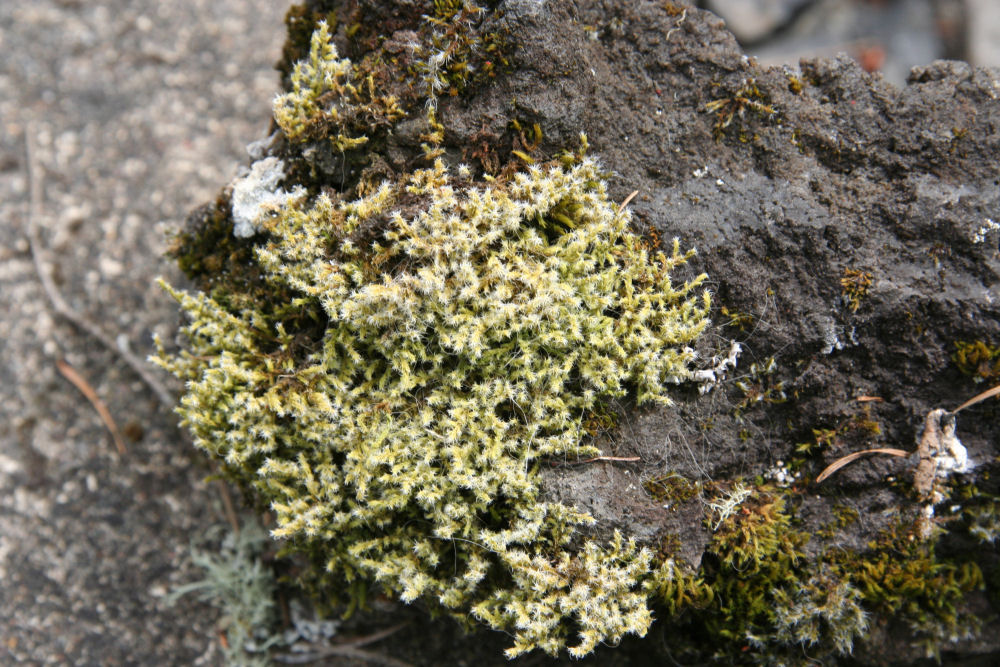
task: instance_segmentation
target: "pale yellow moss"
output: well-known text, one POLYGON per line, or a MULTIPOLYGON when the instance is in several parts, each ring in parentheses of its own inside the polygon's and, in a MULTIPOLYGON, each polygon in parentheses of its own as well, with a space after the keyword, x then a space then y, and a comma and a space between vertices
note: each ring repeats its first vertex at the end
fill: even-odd
MULTIPOLYGON (((272 535, 326 560, 328 572, 377 582, 404 601, 425 600, 513 633, 512 656, 537 647, 553 653, 568 645, 569 627, 580 629, 573 656, 630 633, 644 634, 651 620, 644 583, 650 572, 650 553, 619 537, 608 546, 585 540, 579 549, 568 548, 574 529, 593 520, 572 507, 541 502, 537 466, 543 457, 574 458, 599 454, 586 440, 581 420, 602 401, 632 391, 640 402, 670 403, 664 386, 689 377, 690 344, 707 326, 708 294, 698 294, 703 277, 675 286, 668 274, 689 257, 675 240, 670 254, 652 252, 628 227, 630 214, 610 201, 596 163, 586 158, 571 166, 536 166, 505 181, 473 186, 465 178, 456 183, 442 160, 351 203, 324 196, 294 199, 265 221, 255 255, 261 281, 277 302, 234 313, 208 296, 173 292, 193 320, 187 328, 189 352, 158 361, 188 383, 179 411, 198 445, 214 455, 269 503, 277 523, 272 535), (313 313, 306 329, 295 316, 313 313)), ((275 102, 276 116, 290 140, 315 113, 334 114, 337 105, 321 109, 318 101, 328 91, 350 96, 349 63, 336 60, 325 25, 314 34, 312 59, 295 69, 292 92, 275 102)))

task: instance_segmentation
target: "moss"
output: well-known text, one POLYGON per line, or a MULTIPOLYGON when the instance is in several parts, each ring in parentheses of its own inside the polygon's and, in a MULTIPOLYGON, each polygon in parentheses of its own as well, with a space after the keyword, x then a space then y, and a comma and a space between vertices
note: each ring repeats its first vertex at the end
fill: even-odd
POLYGON ((286 13, 284 20, 286 28, 286 39, 283 45, 281 58, 275 66, 282 76, 282 81, 286 87, 290 87, 291 76, 296 63, 306 60, 308 56, 313 33, 321 22, 326 22, 331 32, 336 32, 338 25, 336 11, 332 8, 311 8, 304 3, 291 6, 286 13))
POLYGON ((742 124, 749 112, 760 117, 771 120, 779 118, 778 110, 770 103, 770 96, 758 86, 756 79, 749 79, 743 81, 738 89, 729 96, 717 99, 707 103, 704 108, 706 112, 715 114, 716 121, 713 127, 713 134, 719 142, 734 127, 738 139, 742 142, 750 141, 753 137, 746 132, 742 124))
POLYGON ((774 378, 777 368, 774 356, 760 362, 752 362, 747 374, 736 381, 735 386, 742 392, 742 396, 736 406, 734 413, 738 417, 751 408, 764 404, 780 404, 787 400, 783 382, 774 378))
POLYGON ((701 490, 701 484, 688 479, 676 473, 657 476, 646 481, 643 486, 652 496, 658 502, 672 505, 685 502, 697 496, 701 490))
POLYGON ((817 536, 828 540, 833 538, 845 529, 857 522, 860 516, 857 510, 843 504, 835 503, 831 508, 834 519, 818 531, 816 532, 817 536))
MULTIPOLYGON (((662 571, 655 571, 648 585, 663 614, 675 656, 690 661, 724 660, 729 663, 778 664, 797 663, 804 650, 815 661, 848 654, 873 624, 902 624, 931 657, 954 638, 971 636, 978 624, 975 618, 961 610, 968 595, 984 586, 983 576, 975 563, 938 557, 935 540, 919 540, 915 525, 900 521, 881 533, 861 551, 804 549, 811 537, 797 528, 790 506, 797 494, 768 485, 753 487, 738 483, 718 485, 718 495, 709 505, 706 522, 713 535, 697 572, 684 572, 666 555, 661 556, 662 571)), ((858 521, 858 512, 845 506, 835 506, 835 519, 823 539, 842 534, 858 521)), ((990 523, 991 503, 981 501, 969 515, 969 534, 977 534, 977 528, 990 523)))
POLYGON ((329 27, 326 22, 320 22, 312 36, 308 59, 296 63, 291 74, 290 92, 276 98, 273 105, 275 122, 291 142, 301 142, 329 139, 334 150, 342 153, 362 146, 369 141, 369 134, 380 128, 387 128, 404 115, 395 98, 378 90, 372 75, 362 78, 349 59, 340 59, 332 42, 329 27))
POLYGON ((681 567, 672 558, 664 557, 660 561, 645 585, 647 592, 667 619, 672 619, 695 610, 703 610, 713 603, 715 593, 713 588, 700 578, 681 567))
POLYGON ((846 268, 840 282, 843 296, 847 305, 852 312, 856 312, 860 306, 862 301, 867 297, 871 287, 873 277, 871 273, 852 268, 846 268))
POLYGON ((980 340, 972 342, 957 341, 954 345, 956 349, 952 356, 952 360, 963 374, 970 376, 977 382, 992 381, 1000 378, 1000 347, 980 340))
POLYGON ((582 424, 585 432, 589 437, 593 438, 601 434, 612 431, 617 428, 619 421, 619 414, 609 405, 605 403, 598 403, 591 409, 589 409, 584 412, 582 424))
POLYGON ((686 573, 668 559, 649 584, 662 605, 671 636, 688 638, 686 642, 676 642, 677 658, 692 662, 723 661, 729 663, 773 663, 794 662, 804 649, 815 658, 850 654, 855 640, 864 633, 868 622, 859 591, 847 580, 805 556, 802 548, 810 538, 795 528, 782 491, 768 486, 753 488, 736 483, 710 504, 709 527, 714 532, 698 573, 686 573))
MULTIPOLYGON (((256 221, 257 236, 211 266, 185 255, 188 270, 209 279, 212 269, 224 269, 217 287, 192 294, 171 290, 191 319, 185 353, 160 356, 158 362, 188 383, 179 410, 197 445, 224 463, 225 473, 251 489, 276 518, 272 534, 323 567, 318 585, 347 585, 357 603, 372 584, 408 603, 417 601, 512 633, 511 656, 536 648, 585 655, 598 643, 645 632, 652 619, 643 585, 651 570, 652 552, 620 536, 606 544, 572 538, 592 518, 574 508, 540 501, 537 464, 546 457, 594 456, 599 452, 586 442, 588 422, 607 415, 607 401, 631 392, 636 401, 669 403, 664 384, 689 376, 690 344, 707 326, 708 297, 696 295, 704 277, 674 286, 669 273, 689 257, 675 241, 669 253, 654 252, 628 228, 630 213, 609 200, 596 163, 581 157, 575 164, 545 163, 478 183, 464 166, 452 172, 441 159, 351 201, 328 188, 318 195, 284 184, 295 195, 256 221)), ((337 57, 327 25, 320 22, 312 36, 308 60, 295 65, 289 93, 274 101, 275 119, 291 145, 328 139, 341 151, 366 146, 352 118, 381 124, 351 62, 337 57)), ((198 246, 223 237, 225 204, 221 202, 199 233, 198 246)), ((427 154, 434 155, 444 132, 431 109, 427 154)))
POLYGON ((726 306, 722 306, 719 311, 724 320, 721 325, 735 328, 742 333, 747 333, 752 329, 756 319, 752 314, 732 309, 726 306))
POLYGON ((977 627, 976 617, 961 612, 961 604, 968 594, 983 587, 983 578, 979 567, 974 562, 951 562, 937 557, 934 542, 918 539, 916 525, 899 522, 869 544, 869 550, 862 554, 839 551, 828 555, 826 561, 838 577, 853 584, 859 590, 865 606, 882 619, 905 623, 923 646, 928 657, 935 657, 946 642, 972 635, 977 627))
POLYGON ((481 84, 509 65, 508 54, 509 49, 505 33, 500 31, 484 32, 478 28, 486 9, 466 0, 434 0, 432 14, 427 18, 430 29, 411 68, 411 72, 423 81, 424 92, 433 103, 440 95, 459 96, 471 86, 481 84))
MULTIPOLYGON (((595 456, 594 436, 616 426, 618 398, 670 404, 664 385, 690 377, 691 344, 705 329, 709 304, 699 278, 676 286, 669 276, 689 258, 676 240, 661 252, 658 238, 644 240, 631 231, 629 210, 610 200, 600 169, 580 148, 544 161, 541 128, 523 121, 467 149, 482 171, 441 160, 446 127, 433 111, 436 95, 467 92, 481 71, 451 65, 486 57, 477 12, 469 2, 423 3, 416 48, 393 59, 376 47, 364 16, 340 17, 365 55, 359 64, 339 57, 332 45, 332 8, 321 2, 290 12, 290 41, 306 61, 289 70, 289 92, 274 104, 283 159, 302 162, 309 144, 325 144, 368 169, 353 184, 292 168, 282 188, 295 195, 262 219, 253 238, 234 239, 229 201, 225 197, 195 215, 172 251, 198 292, 172 291, 190 317, 185 350, 158 360, 187 383, 179 411, 199 446, 276 518, 273 535, 312 565, 295 576, 331 603, 339 592, 353 609, 377 591, 510 633, 512 656, 537 648, 582 656, 599 644, 646 632, 656 609, 687 655, 763 662, 799 655, 843 655, 876 616, 900 615, 924 638, 941 637, 964 628, 958 604, 982 580, 975 566, 938 559, 932 545, 899 533, 884 536, 859 553, 805 554, 808 537, 796 523, 794 490, 735 482, 701 483, 668 472, 644 485, 657 500, 683 502, 707 493, 705 528, 712 535, 697 572, 675 563, 679 538, 667 535, 655 551, 619 534, 605 543, 580 535, 593 518, 575 508, 542 500, 538 472, 545 459, 595 456), (376 168, 381 141, 401 117, 431 102, 421 168, 402 174, 376 168), (449 50, 432 73, 417 62, 449 50)), ((785 400, 773 359, 752 365, 741 384, 742 408, 785 400)), ((711 107, 723 129, 749 110, 774 114, 753 82, 711 107)), ((828 447, 839 434, 877 435, 877 424, 867 412, 835 430, 817 430, 804 454, 828 447)), ((995 509, 982 502, 968 520, 970 534, 992 535, 995 509)), ((844 510, 830 528, 835 535, 857 518, 844 510)), ((730 312, 734 326, 747 326, 751 318, 730 312)))

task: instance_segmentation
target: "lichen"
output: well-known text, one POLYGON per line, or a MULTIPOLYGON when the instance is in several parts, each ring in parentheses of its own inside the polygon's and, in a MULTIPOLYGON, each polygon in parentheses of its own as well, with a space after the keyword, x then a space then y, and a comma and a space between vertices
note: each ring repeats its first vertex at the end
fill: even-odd
POLYGON ((252 236, 259 230, 260 222, 265 216, 278 210, 291 198, 301 197, 304 193, 303 188, 298 188, 289 193, 278 185, 285 178, 284 165, 277 157, 267 157, 252 164, 249 172, 234 182, 231 203, 234 226, 233 233, 238 239, 252 236))

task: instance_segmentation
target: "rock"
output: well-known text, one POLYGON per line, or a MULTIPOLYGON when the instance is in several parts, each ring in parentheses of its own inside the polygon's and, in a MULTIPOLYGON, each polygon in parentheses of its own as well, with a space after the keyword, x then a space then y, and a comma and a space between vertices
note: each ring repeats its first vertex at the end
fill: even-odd
MULTIPOLYGON (((856 660, 914 662, 927 653, 966 657, 1000 651, 995 620, 969 625, 971 616, 993 613, 999 561, 994 546, 976 544, 967 530, 971 518, 995 512, 999 424, 995 400, 963 413, 958 436, 977 466, 941 491, 954 500, 935 522, 941 533, 925 540, 913 527, 927 516, 912 496, 906 459, 870 456, 845 467, 820 485, 811 482, 828 464, 852 452, 885 446, 914 451, 925 414, 953 407, 1000 378, 989 364, 967 364, 959 354, 966 343, 1000 356, 1000 240, 988 221, 999 220, 1000 72, 941 61, 912 71, 908 85, 899 89, 846 58, 803 60, 800 74, 761 66, 744 54, 718 17, 677 2, 523 1, 494 3, 470 27, 476 36, 503 35, 491 77, 453 83, 454 94, 438 97, 436 117, 445 130, 440 146, 449 162, 468 161, 478 173, 498 173, 520 153, 538 164, 577 147, 581 132, 606 170, 614 200, 639 192, 629 205, 652 246, 674 237, 700 252, 680 281, 705 271, 713 284, 716 326, 697 346, 707 370, 737 342, 744 348, 736 367, 708 393, 681 385, 670 407, 616 406, 616 427, 595 436, 603 454, 629 461, 541 467, 545 497, 584 509, 598 520, 590 535, 604 540, 618 530, 668 554, 716 590, 713 603, 696 604, 652 630, 690 660, 810 647, 809 623, 836 633, 825 581, 835 576, 870 619, 873 639, 855 638, 856 660), (789 586, 804 591, 811 611, 795 617, 782 590, 789 586), (743 483, 756 485, 754 500, 725 503, 743 483), (692 485, 692 494, 656 485, 676 474, 692 485), (709 647, 678 639, 678 627, 708 638, 709 647), (746 579, 746 608, 725 582, 746 579), (767 552, 754 541, 760 534, 774 542, 767 552), (726 546, 743 534, 752 547, 726 546)), ((428 30, 408 5, 369 1, 305 3, 315 15, 335 9, 358 20, 337 30, 337 49, 357 62, 379 54, 378 33, 428 30)), ((372 140, 371 163, 388 176, 417 161, 423 95, 399 68, 385 83, 410 111, 410 119, 372 140)), ((313 174, 327 188, 355 195, 364 181, 353 173, 336 179, 313 174)), ((297 148, 284 144, 274 153, 294 163, 297 148)), ((831 655, 845 650, 841 639, 822 639, 831 655)))

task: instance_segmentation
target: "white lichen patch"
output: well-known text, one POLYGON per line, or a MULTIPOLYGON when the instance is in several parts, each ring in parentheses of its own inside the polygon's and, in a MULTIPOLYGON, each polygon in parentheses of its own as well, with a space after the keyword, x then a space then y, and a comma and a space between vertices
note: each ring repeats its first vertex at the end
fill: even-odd
POLYGON ((708 504, 709 509, 716 513, 716 521, 712 528, 713 532, 717 531, 727 519, 735 513, 742 503, 753 495, 753 490, 738 482, 728 493, 712 502, 708 504))
POLYGON ((1000 224, 989 218, 984 218, 984 224, 981 226, 974 232, 972 240, 974 244, 984 243, 988 235, 992 233, 1000 232, 1000 224))
POLYGON ((729 369, 735 369, 742 350, 742 345, 733 339, 730 343, 730 348, 728 354, 724 356, 720 354, 713 356, 711 367, 694 371, 691 378, 700 384, 699 393, 704 394, 709 393, 719 383, 723 381, 729 369))
POLYGON ((240 238, 248 238, 260 231, 260 224, 263 219, 275 213, 285 206, 289 199, 298 198, 304 194, 304 190, 298 186, 287 192, 278 185, 285 177, 284 163, 276 157, 268 157, 253 163, 247 174, 236 180, 232 186, 231 208, 234 225, 233 235, 240 238))
POLYGON ((955 434, 956 426, 954 419, 944 424, 942 428, 939 449, 935 457, 939 476, 946 476, 952 473, 964 473, 969 471, 972 466, 965 447, 955 434))

